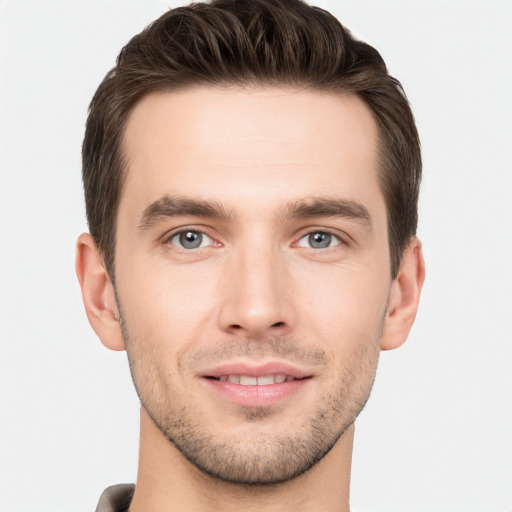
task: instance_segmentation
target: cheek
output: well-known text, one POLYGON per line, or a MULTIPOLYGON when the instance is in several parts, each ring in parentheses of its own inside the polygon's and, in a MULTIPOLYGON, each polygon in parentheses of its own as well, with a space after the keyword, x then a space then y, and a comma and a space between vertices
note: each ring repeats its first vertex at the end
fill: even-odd
MULTIPOLYGON (((160 257, 153 260, 150 255, 134 253, 128 266, 119 261, 116 272, 119 285, 118 292, 124 316, 129 320, 131 332, 138 337, 163 340, 171 338, 182 347, 191 340, 199 341, 204 337, 204 333, 218 324, 216 317, 225 300, 231 300, 226 295, 226 276, 233 275, 223 262, 215 259, 192 264, 175 265, 160 257)), ((367 339, 378 331, 387 301, 390 283, 387 269, 367 261, 352 264, 330 265, 313 263, 289 264, 278 286, 287 290, 274 290, 280 299, 288 302, 286 310, 295 310, 292 334, 312 340, 319 339, 324 343, 339 349, 339 343, 357 343, 367 339)))
POLYGON ((300 309, 301 328, 309 332, 307 336, 321 336, 327 344, 331 345, 334 351, 351 344, 365 344, 372 340, 378 339, 384 314, 386 310, 390 284, 388 276, 383 272, 369 272, 367 268, 340 268, 334 267, 325 272, 316 272, 315 277, 306 279, 302 276, 297 294, 302 299, 296 303, 300 309))
POLYGON ((205 265, 190 265, 172 266, 161 261, 151 264, 151 258, 142 255, 138 258, 133 258, 129 267, 118 266, 118 292, 124 316, 128 318, 131 330, 140 336, 157 339, 169 337, 171 333, 179 339, 194 331, 210 314, 215 286, 215 274, 205 265))

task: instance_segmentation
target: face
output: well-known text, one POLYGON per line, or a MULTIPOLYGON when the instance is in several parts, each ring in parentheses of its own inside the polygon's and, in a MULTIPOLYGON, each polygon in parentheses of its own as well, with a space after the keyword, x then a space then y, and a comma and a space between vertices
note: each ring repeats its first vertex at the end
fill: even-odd
POLYGON ((385 204, 377 178, 377 126, 369 110, 357 97, 278 89, 196 88, 183 91, 148 96, 136 106, 128 121, 124 139, 127 173, 118 213, 116 247, 116 291, 123 332, 134 381, 143 406, 162 433, 200 470, 228 481, 250 483, 280 482, 302 473, 323 457, 336 443, 364 406, 374 378, 391 285, 385 204))

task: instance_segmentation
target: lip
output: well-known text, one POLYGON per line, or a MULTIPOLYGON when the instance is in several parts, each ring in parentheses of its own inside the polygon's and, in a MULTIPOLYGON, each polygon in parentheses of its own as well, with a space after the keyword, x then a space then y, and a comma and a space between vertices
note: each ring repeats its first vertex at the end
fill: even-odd
POLYGON ((295 395, 311 382, 313 375, 305 370, 284 362, 273 361, 260 364, 236 363, 226 363, 200 373, 201 381, 212 391, 236 405, 250 407, 263 407, 276 404, 295 395), (239 375, 255 377, 260 377, 270 375, 285 375, 296 380, 266 385, 243 385, 227 381, 215 380, 225 375, 239 375))
POLYGON ((218 378, 224 375, 245 375, 253 377, 282 374, 293 377, 296 379, 302 379, 311 376, 307 371, 285 362, 274 361, 270 361, 265 363, 259 364, 240 363, 234 362, 222 364, 214 368, 203 371, 200 375, 202 377, 213 377, 218 378))

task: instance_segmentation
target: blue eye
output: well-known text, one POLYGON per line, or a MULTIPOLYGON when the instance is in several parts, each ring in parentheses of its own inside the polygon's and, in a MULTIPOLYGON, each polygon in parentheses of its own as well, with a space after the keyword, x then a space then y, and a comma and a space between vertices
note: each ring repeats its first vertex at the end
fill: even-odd
POLYGON ((333 247, 340 244, 340 239, 336 236, 328 232, 316 231, 306 235, 300 239, 297 245, 301 247, 307 247, 315 249, 323 249, 333 247))
POLYGON ((191 230, 187 230, 176 234, 171 237, 170 242, 174 245, 180 248, 185 249, 195 249, 208 246, 212 244, 212 239, 205 234, 199 231, 191 230))

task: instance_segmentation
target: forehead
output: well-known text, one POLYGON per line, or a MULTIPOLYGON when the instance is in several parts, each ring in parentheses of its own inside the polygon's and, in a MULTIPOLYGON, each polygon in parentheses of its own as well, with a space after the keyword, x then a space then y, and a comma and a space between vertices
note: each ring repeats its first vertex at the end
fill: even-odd
POLYGON ((129 203, 132 211, 138 211, 165 194, 191 196, 224 203, 230 209, 260 205, 272 208, 279 199, 291 201, 301 198, 334 196, 372 202, 371 195, 380 195, 377 176, 377 125, 368 107, 357 96, 322 93, 309 90, 291 90, 278 88, 200 87, 180 91, 149 95, 138 103, 128 118, 123 143, 127 174, 121 198, 120 216, 123 203, 129 203))

